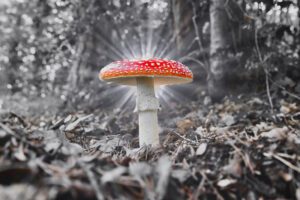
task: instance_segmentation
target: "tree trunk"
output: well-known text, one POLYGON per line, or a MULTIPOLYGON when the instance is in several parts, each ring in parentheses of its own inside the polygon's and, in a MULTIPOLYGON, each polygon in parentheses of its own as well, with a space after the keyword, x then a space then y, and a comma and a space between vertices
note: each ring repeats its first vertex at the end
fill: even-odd
POLYGON ((173 24, 174 30, 176 37, 176 47, 180 56, 184 49, 184 41, 183 41, 187 34, 191 33, 192 29, 192 25, 191 21, 192 21, 193 12, 190 11, 192 8, 189 7, 189 3, 187 1, 183 0, 172 0, 171 2, 172 6, 172 10, 173 24))
POLYGON ((176 44, 177 50, 181 50, 182 48, 182 35, 180 34, 181 26, 179 26, 183 23, 181 23, 182 19, 181 11, 183 2, 182 0, 175 0, 173 1, 172 2, 173 21, 174 29, 176 36, 176 44))
POLYGON ((236 42, 234 36, 236 32, 236 25, 231 17, 230 12, 231 0, 211 0, 210 3, 210 43, 210 74, 208 82, 208 88, 210 96, 215 100, 219 100, 225 96, 231 88, 233 83, 235 71, 237 66, 235 56, 235 52, 236 42))
POLYGON ((88 11, 95 6, 95 1, 91 1, 86 5, 85 6, 84 1, 80 1, 80 4, 78 12, 80 22, 79 25, 78 30, 81 30, 78 34, 78 39, 77 43, 76 52, 74 56, 74 61, 72 66, 69 72, 68 79, 68 84, 69 94, 72 95, 78 88, 80 84, 80 80, 82 80, 80 72, 85 68, 87 67, 88 58, 89 52, 85 52, 89 50, 87 50, 87 46, 89 42, 91 34, 91 26, 90 24, 86 24, 83 26, 84 23, 88 23, 84 20, 90 20, 87 15, 88 11))
POLYGON ((297 1, 298 9, 298 19, 299 21, 298 20, 299 24, 299 28, 300 26, 300 0, 297 1))
POLYGON ((11 41, 10 42, 9 46, 8 55, 9 60, 6 72, 6 79, 7 83, 5 84, 10 84, 11 86, 11 92, 14 93, 20 89, 18 87, 17 89, 16 81, 18 78, 18 66, 23 62, 18 54, 18 47, 20 42, 21 32, 20 28, 22 21, 22 16, 20 13, 17 17, 16 22, 13 29, 14 30, 14 34, 11 41))
POLYGON ((85 48, 86 35, 84 34, 83 34, 79 36, 79 39, 77 47, 75 59, 72 67, 70 70, 68 79, 69 89, 71 93, 75 91, 78 85, 79 81, 79 75, 80 68, 82 65, 83 64, 82 61, 85 60, 83 57, 84 52, 85 48))

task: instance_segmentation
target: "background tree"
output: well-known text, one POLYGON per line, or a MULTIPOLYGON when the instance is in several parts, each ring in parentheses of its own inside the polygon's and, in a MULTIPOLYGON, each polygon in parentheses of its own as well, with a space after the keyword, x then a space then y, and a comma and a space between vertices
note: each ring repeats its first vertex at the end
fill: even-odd
POLYGON ((242 38, 239 38, 240 34, 239 35, 240 28, 244 19, 243 10, 242 5, 239 5, 237 1, 225 0, 211 0, 210 3, 210 72, 210 76, 208 82, 208 89, 211 96, 215 99, 219 99, 225 96, 232 87, 236 84, 238 84, 238 72, 242 70, 237 70, 239 61, 238 54, 238 44, 242 38))
MULTIPOLYGON (((191 66, 195 74, 195 83, 202 87, 208 79, 208 90, 213 99, 220 99, 234 88, 249 80, 259 84, 252 84, 254 89, 265 89, 265 71, 269 78, 276 77, 280 83, 289 72, 293 81, 296 77, 300 57, 293 52, 299 52, 299 18, 292 13, 299 12, 299 1, 232 1, 212 1, 203 0, 199 1, 163 0, 122 1, 118 0, 105 1, 61 0, 57 1, 49 0, 45 1, 35 0, 33 1, 12 1, 2 6, 0 31, 5 36, 1 38, 1 68, 5 73, 1 75, 2 86, 13 93, 18 92, 39 96, 54 94, 66 99, 66 94, 70 91, 87 97, 92 93, 88 84, 101 91, 103 86, 97 79, 97 73, 101 67, 114 60, 137 57, 148 55, 175 59, 191 66)), ((241 88, 240 93, 250 88, 241 88)), ((189 97, 195 94, 186 92, 189 97)), ((74 98, 79 95, 70 95, 74 98)))

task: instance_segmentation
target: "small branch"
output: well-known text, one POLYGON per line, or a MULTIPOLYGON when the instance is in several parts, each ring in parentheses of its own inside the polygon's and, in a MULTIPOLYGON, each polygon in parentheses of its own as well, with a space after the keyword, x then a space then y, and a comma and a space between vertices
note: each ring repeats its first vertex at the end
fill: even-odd
POLYGON ((190 143, 197 145, 201 144, 200 143, 189 139, 182 136, 180 134, 173 130, 171 130, 171 133, 175 134, 176 136, 190 143))
POLYGON ((223 196, 221 195, 214 185, 208 178, 204 172, 200 171, 200 173, 201 175, 210 186, 215 193, 215 194, 217 198, 217 199, 222 200, 224 200, 223 196))
POLYGON ((277 153, 277 155, 283 158, 286 158, 294 160, 299 160, 300 162, 300 156, 298 156, 295 154, 291 155, 284 153, 277 153))
POLYGON ((255 30, 255 42, 256 50, 258 54, 259 60, 262 65, 263 69, 265 73, 266 88, 269 102, 271 109, 272 114, 274 112, 273 108, 274 108, 270 92, 269 81, 268 72, 266 68, 264 66, 264 61, 263 61, 261 53, 259 47, 257 37, 257 27, 255 30))
MULTIPOLYGON (((202 52, 204 50, 200 35, 198 28, 197 21, 196 22, 197 15, 195 3, 192 1, 190 1, 192 5, 193 9, 193 15, 192 20, 195 32, 196 37, 195 40, 197 41, 199 48, 200 52, 202 52)), ((206 58, 204 54, 202 56, 203 58, 206 70, 207 72, 209 69, 209 63, 206 58)))
POLYGON ((12 136, 16 136, 13 130, 11 129, 7 126, 0 122, 0 127, 7 133, 12 136))
POLYGON ((181 59, 180 60, 180 61, 189 60, 194 62, 198 64, 200 65, 198 66, 200 66, 204 69, 207 74, 208 74, 208 71, 204 63, 200 61, 197 59, 187 56, 186 56, 181 59))
POLYGON ((202 178, 202 179, 199 184, 196 191, 195 192, 192 198, 192 200, 197 200, 199 199, 199 195, 200 195, 203 188, 206 180, 207 180, 207 177, 203 174, 205 173, 201 172, 202 178))
POLYGON ((281 85, 277 83, 270 78, 270 81, 275 85, 285 91, 286 93, 287 94, 294 98, 298 100, 300 100, 300 96, 297 95, 291 92, 290 92, 285 88, 281 85))
POLYGON ((99 184, 98 184, 94 174, 92 172, 86 165, 85 167, 85 163, 80 162, 78 163, 83 170, 86 174, 89 180, 91 185, 94 190, 95 191, 97 200, 104 200, 104 197, 100 189, 100 188, 99 184))
POLYGON ((272 113, 273 113, 273 108, 274 108, 270 92, 269 82, 269 78, 267 72, 266 74, 266 69, 264 70, 265 72, 265 76, 266 86, 268 98, 272 113))
POLYGON ((286 93, 287 94, 294 98, 298 100, 300 100, 300 96, 297 95, 293 93, 288 91, 285 87, 281 85, 276 82, 271 78, 269 77, 271 76, 269 72, 266 71, 266 72, 268 76, 269 81, 271 82, 278 87, 285 91, 286 93))
POLYGON ((268 157, 272 157, 276 159, 284 164, 288 167, 299 173, 300 173, 300 169, 299 167, 294 165, 288 161, 281 157, 275 154, 269 153, 264 153, 264 156, 268 157))

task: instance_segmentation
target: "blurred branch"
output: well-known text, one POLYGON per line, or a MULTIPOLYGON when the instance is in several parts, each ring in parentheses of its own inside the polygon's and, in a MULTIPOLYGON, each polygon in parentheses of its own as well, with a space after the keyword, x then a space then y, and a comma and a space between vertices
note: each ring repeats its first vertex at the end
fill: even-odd
POLYGON ((192 57, 186 56, 182 58, 178 61, 182 62, 190 60, 191 61, 192 61, 196 63, 202 68, 204 69, 208 77, 209 72, 204 63, 199 60, 192 57))
POLYGON ((265 67, 265 63, 268 58, 263 59, 261 53, 258 43, 257 35, 258 35, 257 31, 258 31, 256 27, 255 32, 255 45, 259 60, 263 68, 265 74, 266 86, 267 93, 270 106, 273 113, 273 104, 270 92, 270 89, 269 82, 271 82, 275 85, 283 90, 290 96, 298 100, 300 100, 300 96, 297 95, 293 93, 288 91, 285 87, 279 84, 273 80, 272 81, 271 75, 265 67))
POLYGON ((90 183, 94 190, 96 195, 97 200, 103 200, 104 198, 100 189, 100 187, 95 177, 95 176, 89 166, 86 165, 86 163, 80 162, 78 162, 78 163, 83 170, 87 176, 90 182, 90 183))
MULTIPOLYGON (((278 87, 285 91, 286 93, 287 94, 292 97, 298 100, 300 100, 300 96, 297 95, 293 93, 288 91, 285 87, 279 84, 273 80, 269 77, 270 82, 271 82, 278 87)), ((268 72, 268 76, 272 76, 269 74, 268 72)))
POLYGON ((269 81, 268 72, 266 68, 264 66, 264 62, 262 58, 261 52, 258 44, 257 33, 257 28, 255 28, 255 42, 256 52, 257 50, 259 60, 262 66, 265 73, 265 76, 266 88, 269 102, 271 109, 272 114, 274 112, 274 108, 271 95, 270 92, 269 81))
POLYGON ((196 145, 199 145, 200 143, 196 141, 192 140, 191 140, 180 135, 180 134, 173 130, 170 130, 170 132, 183 140, 188 142, 189 143, 196 145))
MULTIPOLYGON (((192 20, 193 24, 196 37, 195 40, 197 41, 199 48, 200 52, 203 52, 204 50, 200 34, 197 23, 197 13, 195 3, 191 0, 190 2, 192 6, 193 10, 193 15, 192 20)), ((209 69, 209 64, 208 60, 204 54, 202 54, 202 59, 203 57, 204 64, 206 71, 207 73, 209 69)))

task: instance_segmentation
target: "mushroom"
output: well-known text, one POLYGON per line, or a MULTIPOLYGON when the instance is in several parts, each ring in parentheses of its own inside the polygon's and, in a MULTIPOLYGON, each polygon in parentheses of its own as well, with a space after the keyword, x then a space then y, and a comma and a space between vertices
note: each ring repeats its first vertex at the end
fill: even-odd
POLYGON ((155 85, 167 85, 187 83, 193 81, 193 74, 186 66, 178 62, 172 60, 158 59, 143 59, 139 60, 131 60, 115 61, 101 69, 99 76, 100 80, 112 82, 124 85, 137 85, 137 94, 136 107, 139 117, 139 145, 153 145, 151 146, 159 145, 159 129, 158 125, 157 112, 159 108, 159 102, 155 95, 155 85))

